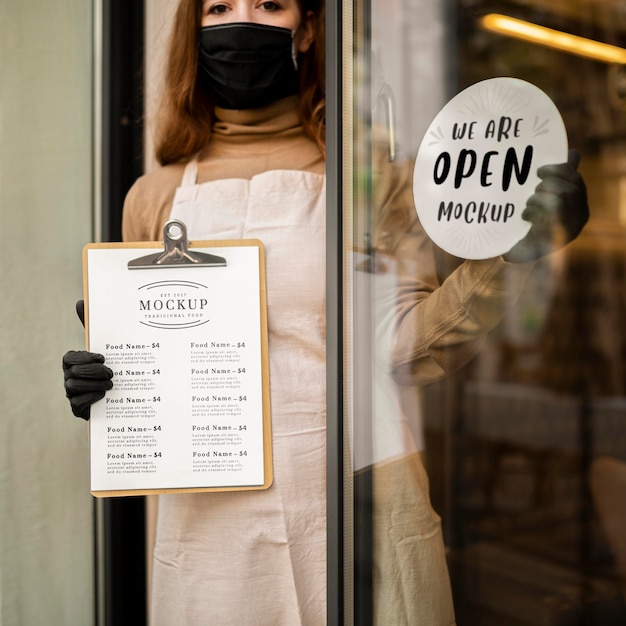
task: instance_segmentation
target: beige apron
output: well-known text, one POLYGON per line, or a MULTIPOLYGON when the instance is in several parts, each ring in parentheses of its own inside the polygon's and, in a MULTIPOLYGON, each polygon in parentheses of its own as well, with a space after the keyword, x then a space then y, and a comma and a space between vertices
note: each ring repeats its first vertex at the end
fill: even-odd
POLYGON ((267 491, 169 495, 160 496, 154 559, 151 626, 299 626, 320 626, 326 623, 325 360, 325 176, 301 171, 271 171, 248 179, 226 179, 196 185, 197 161, 188 163, 170 215, 186 223, 190 241, 205 239, 234 239, 257 238, 264 243, 266 255, 274 483, 267 491))
MULTIPOLYGON (((186 223, 190 240, 258 238, 266 245, 274 484, 268 491, 160 496, 154 560, 151 617, 151 626, 322 626, 326 624, 325 325, 325 177, 301 171, 270 171, 249 179, 227 179, 196 185, 197 162, 188 163, 170 215, 186 223)), ((381 447, 376 457, 392 457, 374 465, 374 623, 378 626, 451 626, 454 618, 439 519, 430 506, 427 477, 416 449, 396 436, 381 447)))

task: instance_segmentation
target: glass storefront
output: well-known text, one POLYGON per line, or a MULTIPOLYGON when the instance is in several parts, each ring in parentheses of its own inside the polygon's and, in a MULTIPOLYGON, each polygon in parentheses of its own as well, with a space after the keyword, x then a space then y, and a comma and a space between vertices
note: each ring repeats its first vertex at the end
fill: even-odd
POLYGON ((533 25, 621 47, 626 43, 626 5, 618 0, 542 1, 460 0, 438 3, 421 0, 360 0, 343 7, 343 189, 346 424, 350 454, 346 462, 346 620, 359 624, 396 624, 510 626, 561 624, 616 626, 625 622, 626 553, 623 529, 626 523, 626 382, 624 324, 626 304, 626 73, 620 61, 580 56, 586 44, 576 39, 572 50, 555 49, 547 38, 531 41, 533 25), (521 280, 517 268, 502 270, 500 287, 506 292, 480 304, 490 310, 483 318, 450 326, 450 291, 472 298, 466 262, 429 243, 410 226, 421 194, 412 188, 413 162, 430 123, 447 101, 470 85, 495 77, 513 77, 532 83, 548 95, 562 115, 570 146, 581 154, 579 169, 586 183, 591 216, 581 235, 565 248, 537 260, 521 280), (515 30, 495 30, 487 16, 494 14, 523 21, 531 33, 524 41, 515 30), (422 354, 426 354, 412 372, 397 354, 422 354), (412 315, 416 325, 412 334, 405 328, 412 315), (410 292, 420 292, 419 304, 412 303, 410 292), (438 329, 448 334, 435 346, 438 329))
MULTIPOLYGON (((329 2, 328 165, 328 377, 328 603, 330 624, 444 626, 620 625, 626 622, 626 380, 624 327, 626 262, 626 60, 580 56, 587 44, 580 39, 555 49, 534 25, 623 48, 626 44, 626 4, 618 0, 361 0, 329 2), (445 104, 467 87, 495 77, 516 77, 537 86, 554 102, 564 120, 570 146, 579 151, 592 216, 577 240, 524 269, 500 267, 483 302, 473 305, 475 280, 487 281, 491 261, 465 261, 432 244, 415 221, 422 197, 413 187, 414 160, 431 123, 445 104)), ((3 4, 0 22, 10 25, 0 47, 4 84, 0 130, 3 140, 1 192, 5 232, 12 233, 4 248, 2 283, 4 293, 21 293, 25 283, 52 305, 47 318, 61 320, 52 334, 41 326, 41 312, 19 298, 7 299, 3 308, 3 458, 0 623, 86 623, 119 619, 109 606, 109 599, 136 624, 144 621, 143 504, 116 523, 115 505, 105 507, 94 564, 92 502, 88 494, 85 428, 69 421, 66 399, 59 395, 59 355, 83 341, 82 330, 69 307, 81 291, 80 248, 89 238, 114 238, 118 223, 92 224, 90 205, 122 206, 110 198, 112 184, 94 190, 94 171, 102 163, 89 163, 99 119, 92 119, 94 72, 90 57, 101 4, 71 2, 54 18, 37 3, 27 8, 3 4), (134 597, 142 617, 136 619, 119 587, 133 591, 104 558, 102 550, 120 559, 119 568, 141 587, 134 597), (139 567, 129 567, 129 550, 116 544, 102 527, 128 539, 131 518, 139 530, 139 567), (25 241, 32 253, 32 264, 20 263, 25 241), (43 71, 41 50, 29 43, 46 40, 43 71), (94 595, 94 565, 102 587, 94 595), (34 183, 33 162, 42 163, 34 183)), ((150 0, 146 7, 147 33, 156 41, 174 3, 150 0)), ((114 109, 122 133, 132 130, 127 111, 114 109)), ((147 73, 151 78, 160 41, 149 48, 147 73)), ((140 160, 121 140, 119 150, 138 165, 140 160)))

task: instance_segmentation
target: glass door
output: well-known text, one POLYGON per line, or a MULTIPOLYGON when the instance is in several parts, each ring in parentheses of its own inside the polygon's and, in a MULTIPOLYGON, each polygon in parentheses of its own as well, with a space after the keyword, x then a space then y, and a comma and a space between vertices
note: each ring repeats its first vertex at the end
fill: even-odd
MULTIPOLYGON (((626 524, 626 336, 626 67, 626 10, 619 0, 582 0, 573 2, 462 0, 434 3, 423 0, 356 0, 341 6, 341 163, 343 338, 344 461, 345 623, 374 624, 517 626, 544 624, 617 625, 625 621, 626 557, 623 528, 626 524), (527 263, 506 262, 500 254, 469 260, 434 243, 418 219, 417 209, 428 193, 414 184, 415 161, 430 124, 447 102, 469 86, 497 77, 520 79, 540 89, 556 105, 565 126, 569 147, 578 151, 591 217, 576 240, 527 263)), ((459 184, 470 171, 459 166, 459 184)), ((465 211, 473 197, 458 200, 465 211)))

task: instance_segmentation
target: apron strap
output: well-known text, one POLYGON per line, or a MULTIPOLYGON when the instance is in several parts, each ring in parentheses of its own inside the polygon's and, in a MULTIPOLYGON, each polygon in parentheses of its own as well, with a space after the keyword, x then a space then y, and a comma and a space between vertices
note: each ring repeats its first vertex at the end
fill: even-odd
POLYGON ((198 161, 198 155, 196 154, 186 165, 184 171, 181 183, 181 187, 186 187, 193 186, 197 183, 198 161))

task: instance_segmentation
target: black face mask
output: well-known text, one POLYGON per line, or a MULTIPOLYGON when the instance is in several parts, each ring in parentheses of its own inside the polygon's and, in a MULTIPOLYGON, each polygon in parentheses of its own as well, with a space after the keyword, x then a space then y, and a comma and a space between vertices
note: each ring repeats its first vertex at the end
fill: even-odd
POLYGON ((210 96, 219 107, 230 109, 246 109, 262 107, 274 101, 298 93, 298 83, 293 38, 290 29, 251 23, 234 23, 201 28, 198 62, 201 81, 210 96))

